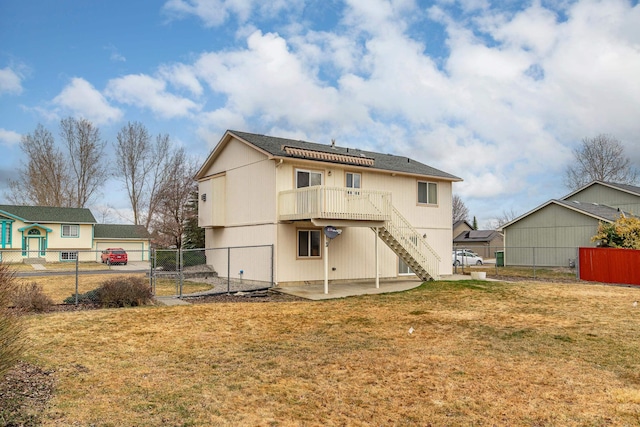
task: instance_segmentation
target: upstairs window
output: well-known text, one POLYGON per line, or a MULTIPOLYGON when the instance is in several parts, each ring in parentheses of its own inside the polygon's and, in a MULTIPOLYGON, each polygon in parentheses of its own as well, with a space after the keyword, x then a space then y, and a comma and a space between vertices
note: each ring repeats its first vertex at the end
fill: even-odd
POLYGON ((438 203, 437 196, 438 191, 437 188, 437 183, 430 182, 426 182, 418 181, 418 204, 426 204, 435 205, 438 203))
POLYGON ((63 225, 62 228, 62 237, 72 238, 76 238, 79 237, 79 225, 63 225))
POLYGON ((349 188, 361 188, 361 174, 357 173, 346 172, 346 187, 349 188))
POLYGON ((318 186, 322 185, 322 172, 317 172, 306 170, 296 170, 296 188, 302 188, 314 186, 318 186))

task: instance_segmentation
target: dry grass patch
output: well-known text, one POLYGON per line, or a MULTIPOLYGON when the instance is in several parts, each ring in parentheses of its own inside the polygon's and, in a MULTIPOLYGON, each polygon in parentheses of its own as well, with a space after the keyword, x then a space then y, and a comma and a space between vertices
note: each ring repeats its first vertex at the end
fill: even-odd
POLYGON ((632 306, 640 289, 591 285, 551 285, 536 283, 436 282, 409 292, 326 301, 259 304, 226 303, 172 307, 152 307, 34 315, 28 319, 28 334, 33 344, 28 360, 57 372, 58 388, 44 416, 44 425, 532 425, 566 426, 640 424, 639 309, 632 306))
MULTIPOLYGON (((34 282, 41 286, 44 293, 52 299, 54 303, 59 304, 63 303, 64 299, 75 294, 76 284, 76 277, 74 273, 69 275, 48 275, 33 277, 16 278, 18 282, 25 285, 34 282)), ((78 285, 79 293, 85 293, 99 287, 106 281, 118 276, 113 274, 80 274, 78 277, 78 285)), ((158 279, 156 285, 156 296, 162 296, 175 295, 178 290, 174 279, 158 279)), ((183 285, 183 294, 205 291, 211 289, 211 285, 206 283, 190 282, 185 281, 183 285)), ((133 274, 120 274, 120 276, 137 277, 148 279, 145 273, 137 273, 133 274)))

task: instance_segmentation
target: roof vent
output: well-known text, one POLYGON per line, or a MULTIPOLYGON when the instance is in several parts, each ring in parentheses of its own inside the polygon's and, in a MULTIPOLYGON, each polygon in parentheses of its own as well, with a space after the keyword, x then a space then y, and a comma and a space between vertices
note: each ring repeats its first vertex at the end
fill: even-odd
POLYGON ((335 139, 331 139, 331 148, 335 149, 335 139))

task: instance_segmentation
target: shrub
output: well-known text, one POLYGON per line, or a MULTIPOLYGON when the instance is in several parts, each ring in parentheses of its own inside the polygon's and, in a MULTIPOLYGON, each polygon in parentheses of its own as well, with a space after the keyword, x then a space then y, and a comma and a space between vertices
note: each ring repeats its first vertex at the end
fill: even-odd
POLYGON ((104 282, 101 287, 97 289, 98 297, 100 305, 107 307, 128 307, 145 305, 151 302, 153 297, 151 288, 148 283, 144 278, 136 277, 123 277, 110 279, 104 282))
MULTIPOLYGON (((153 300, 153 296, 151 288, 149 284, 144 278, 136 277, 119 276, 106 281, 98 288, 85 293, 78 295, 78 304, 94 304, 106 307, 126 307, 139 306, 148 304, 153 300)), ((65 298, 64 303, 69 304, 75 304, 76 299, 75 294, 65 298)))
MULTIPOLYGON (((98 289, 95 289, 78 295, 78 304, 100 304, 98 289)), ((67 298, 62 301, 66 304, 76 304, 76 299, 75 294, 67 298)))
POLYGON ((11 369, 21 356, 23 351, 22 330, 20 320, 15 313, 10 311, 9 306, 13 301, 17 286, 13 274, 5 264, 0 263, 0 378, 3 378, 6 373, 11 369))
POLYGON ((43 292, 42 286, 35 282, 31 282, 31 283, 19 286, 18 286, 13 299, 15 307, 21 310, 33 312, 44 312, 49 310, 53 303, 52 299, 43 292))

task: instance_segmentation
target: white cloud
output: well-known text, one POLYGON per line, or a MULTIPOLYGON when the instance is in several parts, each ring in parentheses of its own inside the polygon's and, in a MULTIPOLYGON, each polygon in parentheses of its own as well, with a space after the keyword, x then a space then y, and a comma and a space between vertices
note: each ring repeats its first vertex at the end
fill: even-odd
POLYGON ((203 94, 203 89, 193 70, 193 68, 184 64, 175 64, 171 65, 164 65, 160 67, 159 74, 163 79, 177 87, 186 89, 194 95, 199 96, 203 94))
POLYGON ((83 117, 97 124, 102 124, 119 120, 123 115, 122 111, 117 108, 111 106, 100 92, 84 79, 76 77, 72 79, 70 83, 52 101, 59 109, 57 113, 76 115, 83 117))
POLYGON ((364 118, 363 110, 349 100, 339 98, 336 88, 322 84, 306 65, 294 53, 290 52, 286 40, 274 33, 263 34, 258 31, 249 36, 246 49, 228 52, 203 54, 194 65, 194 69, 200 79, 206 82, 211 90, 227 96, 226 108, 245 117, 259 117, 262 121, 275 123, 282 122, 294 126, 313 128, 329 122, 349 122, 358 121, 364 118))
POLYGON ((105 93, 108 97, 122 103, 133 105, 143 108, 147 108, 164 118, 171 118, 187 116, 200 108, 197 104, 189 99, 179 97, 166 91, 166 81, 146 75, 140 74, 138 75, 129 75, 109 81, 106 88, 105 93))
POLYGON ((10 94, 17 95, 21 94, 23 90, 22 83, 23 76, 21 72, 15 70, 9 67, 5 67, 7 68, 0 69, 0 95, 5 94, 10 94))
POLYGON ((19 133, 1 128, 0 129, 0 144, 5 145, 15 145, 19 143, 21 139, 21 135, 19 133))
POLYGON ((105 49, 111 52, 110 56, 110 60, 116 62, 126 62, 126 59, 118 50, 113 44, 108 44, 110 45, 105 46, 104 50, 105 49))
POLYGON ((270 1, 256 0, 168 0, 163 7, 163 11, 172 18, 177 19, 192 15, 198 17, 208 27, 216 27, 222 25, 234 15, 240 23, 246 23, 252 16, 269 18, 277 15, 284 10, 301 9, 304 5, 304 0, 274 0, 270 1))

